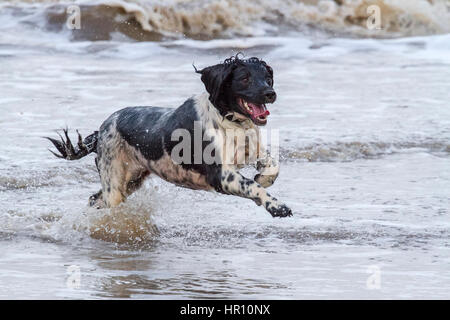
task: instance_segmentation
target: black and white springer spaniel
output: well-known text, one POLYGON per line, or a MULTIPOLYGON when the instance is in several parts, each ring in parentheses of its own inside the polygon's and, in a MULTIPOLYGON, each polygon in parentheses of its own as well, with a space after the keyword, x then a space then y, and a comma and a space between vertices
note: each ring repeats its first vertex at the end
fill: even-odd
POLYGON ((265 104, 275 102, 276 94, 273 88, 273 69, 259 58, 240 59, 237 55, 219 64, 195 71, 200 74, 207 92, 188 99, 177 109, 156 107, 128 107, 114 113, 104 121, 99 130, 83 139, 78 132, 78 144, 74 147, 69 139, 67 128, 64 132, 65 138, 60 141, 48 137, 60 154, 53 153, 58 157, 73 161, 93 152, 97 154, 96 163, 101 179, 102 189, 89 198, 89 205, 99 207, 114 207, 124 201, 129 195, 140 187, 147 176, 154 173, 167 181, 183 187, 200 190, 210 190, 251 199, 258 205, 263 205, 273 217, 284 217, 292 215, 291 209, 269 194, 265 189, 273 184, 278 175, 279 169, 278 164, 261 145, 258 126, 265 125, 269 114, 265 104), (239 169, 245 164, 256 164, 256 169, 260 172, 251 180, 240 174, 239 169), (183 137, 185 149, 180 148, 180 141, 175 138, 183 137), (244 143, 233 145, 239 139, 244 136, 244 143), (199 129, 201 134, 200 139, 193 137, 199 129), (202 155, 210 155, 211 160, 202 155), (257 134, 246 134, 252 132, 257 134))

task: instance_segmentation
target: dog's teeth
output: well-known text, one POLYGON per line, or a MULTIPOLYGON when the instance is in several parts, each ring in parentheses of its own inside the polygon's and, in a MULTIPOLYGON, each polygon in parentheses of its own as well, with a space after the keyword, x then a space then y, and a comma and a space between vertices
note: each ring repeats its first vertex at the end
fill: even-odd
POLYGON ((243 103, 245 108, 251 113, 253 113, 251 108, 249 108, 248 104, 245 100, 243 103))

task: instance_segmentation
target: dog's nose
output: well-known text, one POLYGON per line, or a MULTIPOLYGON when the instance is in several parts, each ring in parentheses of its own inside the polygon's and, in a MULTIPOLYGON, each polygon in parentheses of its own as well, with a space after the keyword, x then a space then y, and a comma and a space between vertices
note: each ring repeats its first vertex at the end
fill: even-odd
POLYGON ((268 90, 264 93, 264 94, 266 102, 267 103, 273 103, 276 99, 276 94, 274 90, 272 89, 268 90))

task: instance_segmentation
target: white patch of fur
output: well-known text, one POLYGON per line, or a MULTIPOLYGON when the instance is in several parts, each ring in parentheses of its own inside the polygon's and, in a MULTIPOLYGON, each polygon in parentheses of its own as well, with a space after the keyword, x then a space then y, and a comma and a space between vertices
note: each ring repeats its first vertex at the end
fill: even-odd
POLYGON ((278 175, 279 169, 278 163, 273 160, 265 151, 260 140, 260 132, 258 127, 249 119, 242 121, 230 121, 222 116, 209 100, 209 95, 205 93, 195 98, 196 104, 195 103, 196 110, 202 122, 206 134, 209 138, 214 137, 214 144, 222 162, 222 188, 228 193, 252 199, 259 205, 263 204, 268 209, 279 208, 281 204, 263 188, 272 185, 278 175), (257 165, 257 170, 261 172, 257 177, 256 183, 248 185, 240 183, 245 179, 237 170, 245 164, 250 164, 255 162, 257 165), (227 142, 233 139, 238 140, 231 148, 227 142), (251 140, 246 144, 245 136, 247 135, 251 140), (233 175, 233 179, 228 182, 228 175, 233 175), (230 139, 226 135, 230 133, 235 136, 230 139), (214 128, 214 123, 216 123, 218 128, 214 128))
POLYGON ((195 108, 200 118, 207 137, 205 139, 210 140, 213 136, 216 153, 218 151, 221 163, 224 167, 231 167, 240 168, 245 165, 255 163, 260 155, 260 132, 258 127, 249 119, 242 121, 230 121, 222 116, 210 101, 208 93, 203 93, 195 98, 195 108))

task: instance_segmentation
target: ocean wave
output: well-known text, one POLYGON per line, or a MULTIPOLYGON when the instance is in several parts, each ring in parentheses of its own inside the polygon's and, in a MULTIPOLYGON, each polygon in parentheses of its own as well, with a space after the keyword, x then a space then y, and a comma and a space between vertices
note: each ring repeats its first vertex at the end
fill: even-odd
POLYGON ((12 191, 23 190, 55 186, 64 186, 69 183, 86 182, 98 182, 98 174, 94 165, 88 165, 83 167, 80 163, 79 167, 71 166, 48 168, 31 169, 23 170, 23 168, 17 167, 4 170, 0 170, 0 192, 5 191, 12 191))
MULTIPOLYGON (((372 159, 402 152, 422 152, 445 156, 450 156, 450 142, 443 140, 430 139, 421 141, 383 142, 363 142, 357 141, 345 142, 341 141, 322 143, 314 143, 299 147, 280 147, 280 158, 281 162, 292 161, 323 162, 348 162, 360 159, 372 159)), ((64 186, 71 183, 98 183, 98 175, 94 165, 90 164, 86 166, 82 164, 75 166, 63 166, 49 169, 29 170, 24 171, 19 168, 16 170, 8 170, 0 171, 0 191, 8 191, 23 190, 59 186, 64 186)))
POLYGON ((429 141, 414 141, 392 142, 361 142, 357 141, 345 142, 339 142, 321 144, 317 143, 301 147, 297 147, 281 148, 280 153, 280 157, 282 161, 286 161, 299 160, 311 162, 347 162, 362 159, 371 159, 391 154, 402 152, 410 152, 417 151, 429 153, 440 154, 447 156, 450 152, 450 143, 447 141, 438 141, 433 140, 429 141))
MULTIPOLYGON (((250 1, 228 0, 206 0, 198 1, 176 0, 155 1, 135 0, 57 1, 42 0, 29 2, 30 1, 10 1, 2 6, 9 8, 19 8, 23 6, 36 9, 31 16, 34 24, 44 25, 46 30, 59 31, 65 29, 68 15, 66 11, 69 4, 78 4, 81 10, 81 29, 71 31, 72 39, 79 40, 110 40, 119 35, 141 41, 157 41, 166 38, 183 38, 206 39, 239 36, 254 36, 275 35, 292 31, 300 31, 307 34, 321 32, 337 35, 364 37, 392 37, 437 34, 450 32, 450 2, 443 0, 432 1, 428 0, 292 0, 288 1, 258 0, 250 1), (380 7, 381 29, 374 30, 367 27, 367 22, 372 13, 367 13, 367 8, 372 5, 380 7)), ((21 21, 25 23, 31 22, 22 17, 21 21)), ((13 15, 20 16, 16 9, 13 15)))
POLYGON ((179 239, 187 246, 213 247, 228 248, 245 247, 250 239, 258 239, 259 243, 265 242, 273 244, 279 242, 297 245, 306 244, 331 243, 363 244, 381 247, 407 247, 446 239, 448 232, 440 228, 433 230, 422 230, 412 233, 409 229, 404 227, 384 225, 380 223, 370 223, 366 222, 349 227, 308 225, 299 227, 282 227, 274 226, 266 227, 259 225, 252 227, 226 226, 180 225, 160 228, 160 241, 175 241, 179 239))

